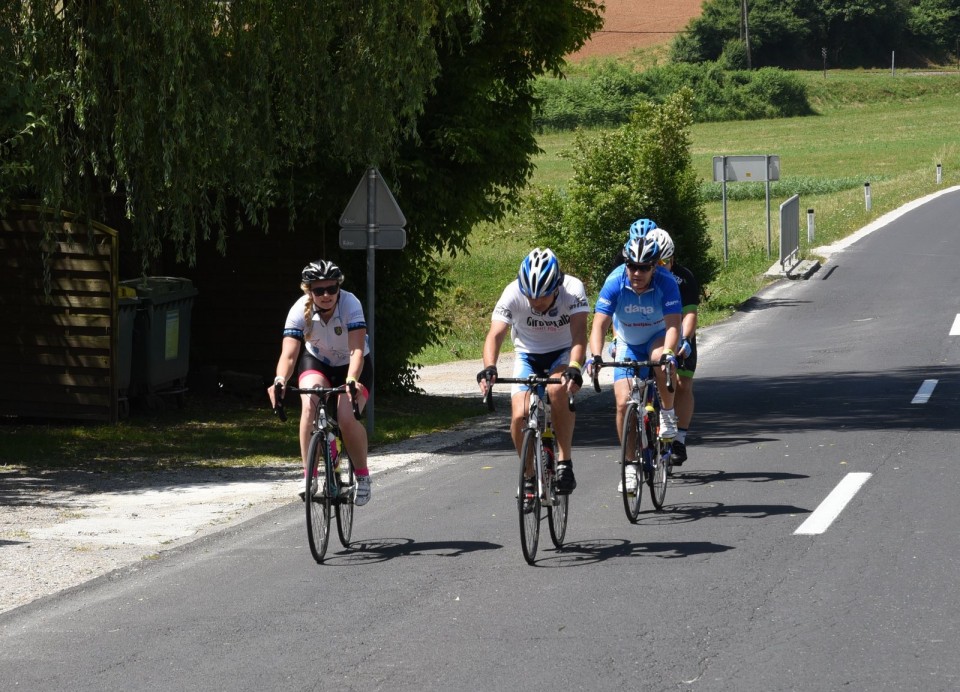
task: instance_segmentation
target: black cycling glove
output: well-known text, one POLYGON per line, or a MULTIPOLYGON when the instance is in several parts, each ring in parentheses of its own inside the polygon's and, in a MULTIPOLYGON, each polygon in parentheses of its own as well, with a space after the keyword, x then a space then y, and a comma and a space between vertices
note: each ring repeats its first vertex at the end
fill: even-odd
POLYGON ((489 381, 497 377, 498 373, 496 365, 487 367, 480 371, 477 375, 477 381, 478 383, 485 379, 489 381))
POLYGON ((579 368, 573 367, 568 367, 563 374, 563 378, 574 381, 578 387, 582 387, 583 381, 582 374, 579 368))

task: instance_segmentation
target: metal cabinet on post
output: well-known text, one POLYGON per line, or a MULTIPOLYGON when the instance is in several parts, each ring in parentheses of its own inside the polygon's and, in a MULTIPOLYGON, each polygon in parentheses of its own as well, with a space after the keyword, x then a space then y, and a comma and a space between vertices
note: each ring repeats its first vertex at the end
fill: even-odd
POLYGON ((153 395, 176 395, 178 405, 182 405, 189 368, 192 306, 197 291, 189 279, 173 277, 146 277, 119 282, 124 286, 132 287, 136 292, 139 304, 134 325, 130 390, 132 397, 149 397, 153 395))

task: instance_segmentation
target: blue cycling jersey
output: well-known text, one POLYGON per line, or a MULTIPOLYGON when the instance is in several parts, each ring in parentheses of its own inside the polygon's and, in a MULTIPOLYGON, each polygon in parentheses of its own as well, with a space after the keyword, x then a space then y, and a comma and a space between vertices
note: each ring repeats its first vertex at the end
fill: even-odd
POLYGON ((594 312, 613 316, 617 337, 626 343, 634 345, 645 344, 666 329, 664 317, 671 314, 681 314, 681 303, 679 289, 676 281, 667 269, 657 266, 649 287, 640 294, 634 292, 627 277, 625 265, 621 265, 610 273, 601 289, 594 312))

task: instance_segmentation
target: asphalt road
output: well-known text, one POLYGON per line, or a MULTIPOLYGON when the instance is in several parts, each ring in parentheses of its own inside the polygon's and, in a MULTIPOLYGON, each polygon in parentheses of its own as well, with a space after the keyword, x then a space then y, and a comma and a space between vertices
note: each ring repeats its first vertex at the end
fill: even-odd
POLYGON ((952 690, 960 687, 960 517, 956 511, 960 414, 960 334, 950 335, 960 309, 960 191, 929 201, 833 257, 808 281, 779 282, 754 299, 734 319, 706 333, 696 381, 698 410, 687 463, 669 485, 665 512, 654 512, 646 496, 639 525, 628 524, 617 492, 617 452, 610 390, 580 409, 575 443, 577 480, 565 550, 553 551, 545 526, 536 567, 526 565, 520 551, 514 495, 517 462, 505 430, 492 434, 379 478, 372 504, 357 511, 352 551, 341 550, 334 535, 327 564, 314 564, 306 544, 301 505, 295 503, 132 568, 0 616, 0 689, 142 690, 205 689, 574 690, 952 690), (847 477, 861 484, 846 503, 833 503, 834 519, 820 506, 847 477), (925 380, 937 380, 928 403, 911 403, 925 380), (821 532, 796 533, 808 520, 819 520, 821 532))

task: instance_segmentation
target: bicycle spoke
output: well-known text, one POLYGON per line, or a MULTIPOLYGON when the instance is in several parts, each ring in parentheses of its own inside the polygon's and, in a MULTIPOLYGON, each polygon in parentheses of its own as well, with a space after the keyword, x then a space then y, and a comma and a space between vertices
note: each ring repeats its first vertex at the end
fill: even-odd
POLYGON ((532 492, 525 492, 525 479, 530 475, 527 470, 528 465, 533 466, 532 462, 536 449, 536 436, 533 430, 525 430, 521 448, 518 493, 518 510, 520 526, 521 542, 524 557, 529 564, 534 564, 539 538, 541 511, 541 502, 535 477, 533 484, 532 492))
POLYGON ((328 545, 331 514, 331 500, 328 496, 326 485, 325 452, 326 443, 325 436, 321 433, 317 433, 312 436, 308 453, 309 462, 307 472, 307 478, 316 478, 318 487, 317 495, 312 497, 308 493, 305 504, 309 547, 314 558, 318 563, 322 562, 328 545))
POLYGON ((630 523, 636 523, 639 514, 641 493, 642 465, 643 460, 641 448, 642 444, 639 413, 637 403, 632 403, 628 407, 624 417, 621 441, 620 465, 621 469, 621 482, 620 486, 625 512, 630 523))
POLYGON ((337 479, 338 495, 336 502, 336 516, 339 539, 344 548, 349 548, 353 526, 354 510, 354 497, 356 490, 356 480, 352 462, 344 446, 342 445, 338 460, 338 475, 337 479))

